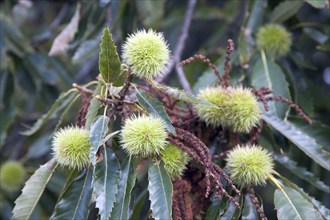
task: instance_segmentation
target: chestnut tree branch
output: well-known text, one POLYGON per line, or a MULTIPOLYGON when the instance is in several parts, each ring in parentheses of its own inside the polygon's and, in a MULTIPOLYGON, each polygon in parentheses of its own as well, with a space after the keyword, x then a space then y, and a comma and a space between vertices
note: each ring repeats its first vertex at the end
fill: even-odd
POLYGON ((176 66, 176 71, 180 82, 184 90, 191 94, 192 94, 192 90, 190 86, 190 84, 187 79, 183 70, 181 66, 178 66, 178 63, 176 66))
MULTIPOLYGON (((173 69, 174 65, 178 65, 180 61, 182 52, 184 48, 185 44, 185 42, 188 36, 188 32, 191 24, 193 14, 197 0, 189 0, 183 24, 178 42, 177 42, 175 50, 172 58, 170 62, 167 67, 167 69, 162 76, 156 79, 157 82, 161 82, 165 80, 169 75, 173 69)), ((182 76, 182 72, 177 70, 177 71, 179 78, 185 78, 184 73, 182 76)), ((182 84, 181 80, 180 81, 182 84)))

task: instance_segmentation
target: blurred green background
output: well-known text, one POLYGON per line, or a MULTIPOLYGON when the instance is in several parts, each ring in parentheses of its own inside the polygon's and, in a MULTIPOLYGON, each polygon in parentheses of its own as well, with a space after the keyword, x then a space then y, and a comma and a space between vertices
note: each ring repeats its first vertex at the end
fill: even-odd
MULTIPOLYGON (((61 92, 69 89, 73 83, 83 84, 95 79, 98 74, 98 57, 101 32, 106 25, 110 28, 120 56, 121 52, 120 45, 130 33, 143 28, 152 28, 158 31, 162 31, 172 50, 175 51, 183 23, 188 1, 167 0, 168 1, 128 0, 116 1, 112 0, 52 1, 48 0, 24 1, 7 0, 0 3, 1 8, 0 17, 1 26, 0 37, 1 66, 0 81, 0 107, 1 113, 0 136, 0 163, 9 160, 17 160, 24 164, 29 176, 40 165, 51 158, 50 146, 52 133, 58 121, 57 112, 53 113, 51 121, 44 126, 42 130, 29 137, 20 134, 26 127, 31 125, 47 111, 61 92), (65 49, 57 51, 58 55, 49 56, 54 39, 68 26, 78 8, 80 7, 76 30, 71 26, 72 38, 65 49)), ((232 61, 232 78, 250 84, 253 67, 249 66, 260 56, 255 45, 256 33, 259 27, 272 22, 281 23, 293 34, 293 43, 290 53, 276 62, 283 68, 293 100, 309 115, 315 120, 322 122, 325 130, 329 132, 330 118, 330 8, 322 8, 325 1, 303 1, 293 0, 285 6, 279 6, 286 1, 246 0, 198 0, 193 14, 192 21, 181 57, 185 59, 197 53, 204 54, 219 66, 225 55, 226 42, 228 38, 233 39, 236 48, 232 61)), ((211 84, 215 79, 210 76, 210 69, 201 62, 196 62, 183 68, 192 88, 198 83, 211 84)), ((42 203, 44 213, 50 213, 56 201, 56 195, 62 185, 60 175, 57 182, 53 182, 42 199, 48 203, 42 203)), ((1 218, 8 219, 12 208, 19 191, 8 193, 1 190, 0 201, 1 218)), ((73 124, 82 100, 78 99, 70 112, 63 120, 65 124, 73 124)), ((174 71, 164 82, 177 87, 181 86, 174 71)), ((312 192, 329 207, 330 202, 327 196, 312 188, 308 192, 312 192)), ((320 173, 325 182, 329 183, 329 174, 320 173)), ((313 164, 309 164, 309 169, 313 171, 313 164)), ((326 132, 324 138, 330 138, 326 132)), ((329 150, 330 146, 323 146, 329 150)), ((300 160, 302 166, 304 160, 300 160)))

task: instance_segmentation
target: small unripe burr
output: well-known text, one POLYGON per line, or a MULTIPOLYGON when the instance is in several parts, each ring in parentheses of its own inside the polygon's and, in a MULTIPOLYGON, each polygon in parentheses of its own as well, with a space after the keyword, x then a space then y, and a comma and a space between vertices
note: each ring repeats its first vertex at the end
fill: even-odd
POLYGON ((13 161, 8 161, 4 163, 3 163, 0 169, 0 188, 8 192, 12 192, 20 189, 25 179, 26 173, 25 169, 24 168, 19 162, 13 161))
POLYGON ((187 164, 190 160, 191 159, 188 154, 176 146, 172 144, 168 144, 165 148, 165 149, 161 151, 161 159, 163 160, 165 168, 172 179, 181 177, 185 169, 187 164))
POLYGON ((90 163, 89 156, 90 149, 91 145, 89 139, 89 131, 78 127, 66 127, 55 132, 52 144, 52 146, 54 157, 60 165, 67 166, 73 169, 81 169, 86 166, 90 163))
POLYGON ((285 55, 289 52, 291 44, 292 44, 292 37, 290 33, 283 26, 276 24, 269 24, 260 28, 257 34, 257 45, 260 50, 265 50, 268 55, 272 58, 277 58, 285 55))

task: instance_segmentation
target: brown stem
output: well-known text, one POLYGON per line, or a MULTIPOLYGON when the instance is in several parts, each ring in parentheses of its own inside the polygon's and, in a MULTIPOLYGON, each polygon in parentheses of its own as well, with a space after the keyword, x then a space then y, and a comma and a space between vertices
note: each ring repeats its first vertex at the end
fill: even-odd
POLYGON ((119 94, 119 98, 120 96, 119 100, 124 100, 125 96, 127 93, 129 89, 133 76, 130 72, 128 76, 126 79, 125 83, 123 87, 120 91, 119 94))
POLYGON ((182 52, 184 48, 185 44, 185 42, 188 36, 188 32, 190 27, 193 16, 193 12, 194 12, 197 0, 189 0, 185 15, 185 16, 181 31, 180 36, 177 42, 175 51, 174 52, 173 57, 170 63, 167 67, 166 71, 160 78, 156 79, 157 82, 161 82, 165 80, 171 72, 175 64, 176 66, 179 61, 180 61, 182 52))
POLYGON ((254 189, 251 187, 250 187, 246 190, 248 190, 250 197, 257 211, 257 213, 258 213, 261 220, 267 220, 267 217, 266 217, 262 207, 261 208, 260 203, 258 199, 255 194, 254 189))
POLYGON ((208 58, 201 54, 197 54, 185 60, 181 61, 179 65, 182 66, 186 65, 196 60, 200 60, 207 64, 209 67, 213 69, 214 73, 218 78, 221 83, 222 79, 220 75, 220 73, 216 67, 208 58))
POLYGON ((312 119, 304 113, 302 109, 298 108, 300 107, 292 101, 281 96, 272 96, 274 97, 269 97, 265 99, 268 101, 278 101, 284 103, 289 104, 290 107, 294 109, 295 109, 295 110, 298 114, 300 116, 306 121, 310 124, 312 124, 312 119))
POLYGON ((230 69, 231 53, 233 52, 234 48, 234 44, 232 40, 230 39, 227 40, 227 45, 226 58, 224 68, 224 74, 222 84, 223 87, 226 88, 230 85, 230 79, 229 77, 230 73, 230 69))
POLYGON ((85 93, 93 94, 93 91, 86 88, 82 86, 77 84, 78 83, 74 83, 73 82, 72 87, 76 88, 82 92, 85 93))
POLYGON ((257 128, 253 129, 250 133, 250 138, 246 144, 249 145, 254 144, 257 140, 259 137, 263 127, 263 120, 260 120, 257 128))

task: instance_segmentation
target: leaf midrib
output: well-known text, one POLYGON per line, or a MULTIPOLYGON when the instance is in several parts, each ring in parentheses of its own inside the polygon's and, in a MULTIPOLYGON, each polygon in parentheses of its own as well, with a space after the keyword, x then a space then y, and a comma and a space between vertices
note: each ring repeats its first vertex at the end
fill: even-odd
MULTIPOLYGON (((108 176, 108 155, 107 155, 108 153, 105 147, 104 148, 104 155, 105 169, 104 182, 103 186, 104 190, 103 190, 106 197, 107 195, 107 186, 106 188, 108 180, 107 178, 108 176)), ((107 206, 106 199, 104 199, 105 204, 103 204, 105 208, 107 206)), ((104 213, 104 210, 103 211, 104 213)))
POLYGON ((293 125, 289 122, 287 122, 283 121, 275 116, 264 114, 263 113, 262 117, 264 121, 265 121, 277 130, 291 142, 295 144, 298 148, 302 150, 306 155, 312 159, 321 166, 328 170, 330 170, 330 166, 325 160, 324 156, 320 158, 317 158, 312 154, 316 152, 315 151, 319 150, 323 150, 321 146, 316 142, 316 140, 308 135, 303 131, 293 125), (295 130, 297 130, 302 133, 306 137, 310 138, 310 141, 313 141, 314 143, 313 147, 317 149, 313 152, 307 148, 296 138, 293 139, 291 136, 292 134, 295 130), (289 131, 291 135, 287 134, 289 131))
POLYGON ((110 68, 110 50, 109 46, 110 48, 109 43, 110 45, 109 41, 110 42, 109 34, 110 36, 110 30, 108 29, 106 30, 109 30, 109 32, 106 36, 107 40, 106 38, 107 45, 106 43, 106 49, 107 65, 107 79, 108 77, 107 81, 110 81, 110 70, 109 72, 110 68))
POLYGON ((130 155, 128 163, 128 167, 126 168, 128 168, 126 178, 125 184, 123 190, 124 188, 123 200, 122 198, 122 203, 120 211, 120 218, 118 219, 122 219, 123 212, 124 206, 124 202, 126 195, 127 181, 128 183, 127 179, 128 181, 128 174, 130 169, 131 161, 131 157, 130 155))
MULTIPOLYGON (((27 219, 31 219, 30 218, 36 206, 37 205, 40 198, 44 191, 45 190, 41 190, 35 201, 36 201, 33 205, 29 213, 28 214, 27 219)), ((42 189, 45 189, 47 184, 51 178, 54 170, 58 167, 58 163, 56 163, 56 165, 52 168, 54 169, 51 169, 48 177, 45 182, 44 187, 43 185, 42 189)))
POLYGON ((78 200, 78 203, 73 214, 72 220, 75 220, 76 218, 77 211, 79 206, 80 206, 81 199, 83 194, 84 194, 84 191, 86 184, 89 174, 89 168, 90 170, 89 166, 86 171, 86 174, 83 186, 78 200))
MULTIPOLYGON (((166 195, 165 188, 163 180, 161 173, 161 171, 158 163, 157 166, 157 167, 161 181, 164 195, 167 207, 168 208, 168 212, 169 212, 170 212, 170 208, 168 200, 166 195)), ((167 213, 169 214, 171 213, 169 213, 167 213)))
MULTIPOLYGON (((272 82, 270 78, 269 68, 268 67, 265 51, 263 50, 261 50, 261 53, 262 61, 265 73, 265 76, 268 86, 269 89, 273 90, 273 86, 272 82)), ((277 106, 273 103, 270 104, 273 105, 273 110, 276 115, 278 115, 276 107, 277 106)))
POLYGON ((290 204, 293 208, 293 209, 296 213, 300 220, 303 220, 301 216, 300 216, 298 211, 288 196, 284 189, 280 189, 284 195, 287 199, 290 204))

